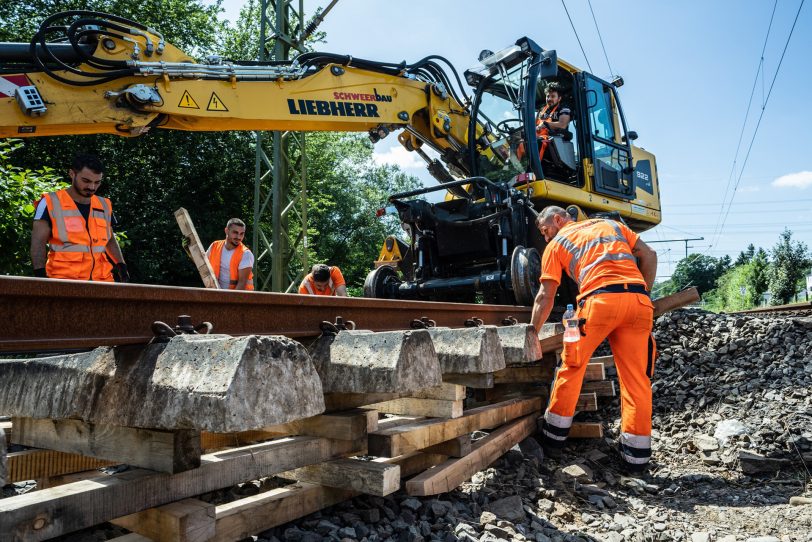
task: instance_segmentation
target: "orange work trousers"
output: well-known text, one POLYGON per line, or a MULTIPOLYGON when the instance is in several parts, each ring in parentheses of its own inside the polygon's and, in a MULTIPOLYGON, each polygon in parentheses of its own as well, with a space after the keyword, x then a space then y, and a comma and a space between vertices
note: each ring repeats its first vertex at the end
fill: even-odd
POLYGON ((565 343, 560 366, 557 371, 548 407, 545 413, 542 434, 544 444, 551 447, 563 447, 571 426, 587 365, 595 349, 608 337, 617 370, 621 394, 621 427, 620 450, 622 459, 632 469, 645 466, 650 458, 652 402, 651 381, 656 353, 656 348, 652 334, 653 320, 653 304, 647 295, 634 293, 602 293, 587 297, 577 316, 586 320, 580 342, 565 343))

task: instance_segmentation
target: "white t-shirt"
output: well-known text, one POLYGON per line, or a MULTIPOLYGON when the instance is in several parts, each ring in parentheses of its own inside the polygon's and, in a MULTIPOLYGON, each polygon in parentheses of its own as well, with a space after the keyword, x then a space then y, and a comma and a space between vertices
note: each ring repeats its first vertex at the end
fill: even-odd
MULTIPOLYGON (((235 249, 228 249, 224 246, 221 253, 220 269, 218 281, 219 287, 222 289, 229 289, 230 285, 230 264, 233 253, 235 249)), ((254 262, 254 257, 250 250, 246 250, 243 254, 237 269, 241 270, 247 268, 252 267, 254 262)), ((210 246, 207 251, 207 257, 210 256, 212 246, 210 246)))

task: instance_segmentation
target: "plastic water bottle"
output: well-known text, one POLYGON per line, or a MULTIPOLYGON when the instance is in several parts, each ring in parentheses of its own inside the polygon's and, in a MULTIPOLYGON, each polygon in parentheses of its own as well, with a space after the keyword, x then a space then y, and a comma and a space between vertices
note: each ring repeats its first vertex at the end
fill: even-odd
POLYGON ((568 304, 562 320, 565 329, 563 339, 564 343, 571 343, 580 341, 580 337, 579 322, 572 304, 568 304))

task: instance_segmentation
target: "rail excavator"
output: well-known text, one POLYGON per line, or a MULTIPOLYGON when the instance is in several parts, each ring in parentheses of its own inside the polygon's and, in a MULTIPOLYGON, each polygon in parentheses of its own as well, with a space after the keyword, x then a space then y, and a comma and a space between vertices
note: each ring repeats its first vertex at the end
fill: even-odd
MULTIPOLYGON (((46 18, 30 43, 0 43, 0 137, 26 137, 106 133, 136 137, 157 129, 200 131, 244 130, 367 131, 374 143, 396 131, 399 143, 424 159, 438 185, 390 196, 388 208, 397 212, 407 239, 386 238, 376 267, 367 277, 363 291, 367 297, 531 305, 536 294, 544 240, 533 224, 538 210, 551 203, 570 208, 576 216, 613 216, 637 231, 650 229, 662 220, 655 156, 632 143, 638 134, 628 129, 618 97, 621 78, 608 82, 579 69, 524 36, 500 51, 481 51, 477 66, 464 72, 463 79, 444 57, 430 56, 411 64, 373 61, 333 53, 305 52, 289 62, 232 61, 212 56, 200 62, 168 43, 157 30, 118 16, 86 11, 69 11, 46 18), (574 112, 568 130, 549 139, 541 157, 534 119, 545 101, 544 88, 557 81, 564 104, 574 112)), ((567 299, 576 295, 574 282, 558 290, 567 299)))

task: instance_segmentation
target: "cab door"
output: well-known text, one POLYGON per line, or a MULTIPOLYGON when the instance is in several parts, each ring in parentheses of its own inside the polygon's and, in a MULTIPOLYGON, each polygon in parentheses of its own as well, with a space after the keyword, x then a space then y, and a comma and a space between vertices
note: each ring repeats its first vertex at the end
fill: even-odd
POLYGON ((588 128, 586 149, 591 158, 594 169, 593 185, 595 192, 609 196, 630 199, 635 198, 635 189, 632 177, 633 172, 630 146, 626 134, 626 127, 616 94, 616 90, 612 85, 584 72, 584 78, 586 119, 588 128))

